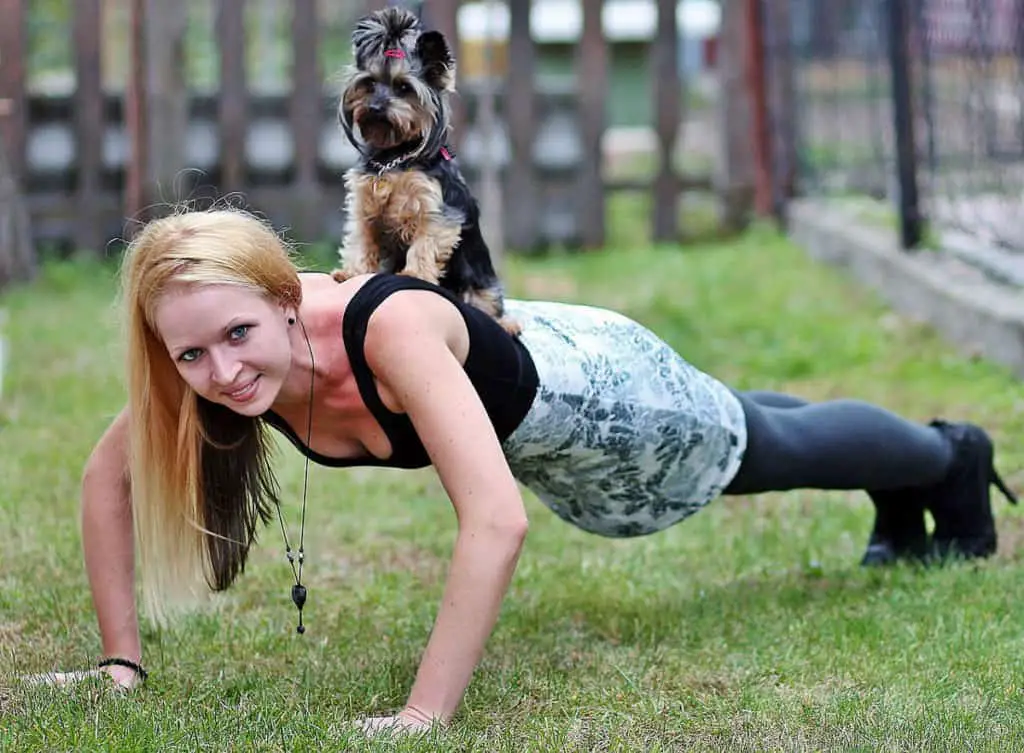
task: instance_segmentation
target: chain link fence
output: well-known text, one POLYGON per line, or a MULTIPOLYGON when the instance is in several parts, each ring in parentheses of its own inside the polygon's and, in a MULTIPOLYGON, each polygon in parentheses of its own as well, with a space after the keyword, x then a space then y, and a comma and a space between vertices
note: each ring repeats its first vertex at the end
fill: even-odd
POLYGON ((886 50, 884 0, 833 0, 827 4, 815 0, 763 0, 762 19, 769 88, 788 85, 788 102, 773 100, 771 116, 772 132, 784 131, 784 140, 794 143, 792 171, 799 191, 803 194, 884 198, 891 194, 895 149, 891 89, 891 75, 886 50))
POLYGON ((1024 0, 788 0, 761 0, 762 29, 767 41, 765 68, 770 88, 790 87, 789 104, 772 102, 772 127, 792 148, 792 177, 796 194, 838 197, 884 199, 897 213, 906 193, 900 183, 897 105, 902 106, 912 128, 902 131, 908 140, 919 204, 909 210, 927 218, 933 239, 949 236, 1024 257, 1024 224, 1019 221, 1024 209, 1024 0), (904 14, 909 101, 900 101, 891 38, 895 2, 904 14))
POLYGON ((918 151, 922 159, 922 182, 927 187, 925 210, 937 229, 948 228, 1009 251, 1024 254, 1024 226, 1020 221, 1024 205, 1024 2, 1017 0, 915 0, 919 10, 915 25, 920 31, 917 60, 921 127, 918 151))

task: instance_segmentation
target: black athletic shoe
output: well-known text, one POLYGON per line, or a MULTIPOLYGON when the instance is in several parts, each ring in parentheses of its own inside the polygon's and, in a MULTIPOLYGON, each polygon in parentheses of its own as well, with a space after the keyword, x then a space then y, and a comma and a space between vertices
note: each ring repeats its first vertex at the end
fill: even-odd
POLYGON ((874 567, 893 565, 902 560, 924 562, 929 554, 930 546, 925 521, 925 506, 918 490, 897 489, 868 492, 876 509, 875 523, 865 552, 861 561, 861 566, 874 567))
POLYGON ((1012 504, 1017 504, 1017 498, 1007 487, 993 465, 994 450, 991 439, 982 428, 966 423, 952 423, 937 419, 930 423, 948 438, 954 450, 952 465, 945 479, 939 483, 922 491, 925 502, 935 521, 933 536, 935 554, 940 558, 961 558, 968 559, 989 557, 997 550, 997 536, 990 495, 990 486, 994 484, 1012 504))

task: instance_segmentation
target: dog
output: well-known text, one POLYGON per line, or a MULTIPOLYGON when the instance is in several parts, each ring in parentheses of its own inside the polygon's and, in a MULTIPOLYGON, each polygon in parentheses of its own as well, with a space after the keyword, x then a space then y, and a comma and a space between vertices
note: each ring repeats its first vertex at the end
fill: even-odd
POLYGON ((493 266, 490 251, 481 233, 479 206, 456 163, 453 151, 445 142, 450 126, 450 96, 455 90, 456 63, 446 38, 440 31, 424 31, 415 15, 405 9, 390 7, 366 15, 356 23, 351 37, 355 63, 346 71, 337 115, 345 135, 359 153, 359 162, 345 173, 346 211, 343 246, 339 249, 340 267, 331 274, 339 282, 360 274, 384 272, 413 276, 438 285, 492 316, 510 335, 519 336, 520 324, 505 314, 503 286, 493 266))

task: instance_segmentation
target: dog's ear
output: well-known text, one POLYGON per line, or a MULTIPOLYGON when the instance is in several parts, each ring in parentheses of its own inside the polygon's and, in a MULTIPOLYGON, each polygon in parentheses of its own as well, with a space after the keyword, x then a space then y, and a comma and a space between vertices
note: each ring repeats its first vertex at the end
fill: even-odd
POLYGON ((455 60, 447 41, 442 33, 438 31, 427 31, 418 37, 416 47, 416 53, 421 62, 423 79, 430 86, 438 90, 453 91, 455 82, 455 60))

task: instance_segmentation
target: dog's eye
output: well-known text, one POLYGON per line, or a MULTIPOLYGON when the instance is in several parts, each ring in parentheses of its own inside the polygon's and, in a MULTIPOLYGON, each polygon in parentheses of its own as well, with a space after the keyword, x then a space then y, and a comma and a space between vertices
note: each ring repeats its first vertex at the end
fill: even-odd
POLYGON ((393 83, 392 88, 395 94, 399 96, 406 96, 412 92, 412 86, 403 80, 393 83))

